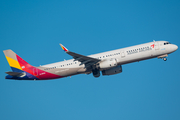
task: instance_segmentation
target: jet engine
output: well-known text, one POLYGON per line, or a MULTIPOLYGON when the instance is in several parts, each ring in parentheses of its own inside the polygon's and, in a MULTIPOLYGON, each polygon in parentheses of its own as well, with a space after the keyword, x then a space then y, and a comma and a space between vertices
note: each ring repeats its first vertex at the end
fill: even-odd
POLYGON ((99 64, 99 68, 102 69, 106 69, 111 68, 117 66, 117 60, 113 58, 108 60, 103 61, 100 63, 99 64))
POLYGON ((122 72, 122 66, 120 65, 106 70, 104 70, 102 71, 102 75, 112 75, 117 74, 122 72))

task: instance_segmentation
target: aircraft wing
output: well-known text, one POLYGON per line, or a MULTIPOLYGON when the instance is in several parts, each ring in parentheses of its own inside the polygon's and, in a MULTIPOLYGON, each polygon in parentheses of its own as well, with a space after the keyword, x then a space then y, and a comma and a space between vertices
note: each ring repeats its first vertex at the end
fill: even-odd
POLYGON ((70 51, 61 44, 60 43, 61 48, 68 54, 72 56, 75 60, 76 62, 76 60, 82 63, 81 64, 81 65, 84 64, 87 66, 93 65, 100 61, 101 61, 101 60, 94 58, 90 57, 75 53, 70 51))

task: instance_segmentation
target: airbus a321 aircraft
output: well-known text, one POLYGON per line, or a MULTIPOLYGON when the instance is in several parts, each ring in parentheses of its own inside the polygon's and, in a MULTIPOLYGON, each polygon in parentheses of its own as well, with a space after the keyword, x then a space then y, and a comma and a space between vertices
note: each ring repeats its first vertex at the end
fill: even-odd
POLYGON ((60 45, 64 51, 68 54, 74 58, 66 61, 65 61, 49 64, 37 67, 35 67, 31 65, 24 60, 11 50, 5 50, 3 51, 8 62, 12 70, 12 72, 6 72, 8 75, 4 78, 8 79, 25 80, 45 80, 61 78, 79 74, 88 74, 92 73, 94 77, 98 77, 100 76, 100 72, 102 72, 102 75, 112 75, 117 74, 122 72, 122 65, 143 60, 154 58, 160 58, 166 61, 167 59, 168 54, 172 53, 178 49, 178 46, 170 43, 166 41, 155 41, 147 43, 138 45, 120 49, 110 51, 91 55, 87 56, 75 53, 70 51, 61 44, 60 45))

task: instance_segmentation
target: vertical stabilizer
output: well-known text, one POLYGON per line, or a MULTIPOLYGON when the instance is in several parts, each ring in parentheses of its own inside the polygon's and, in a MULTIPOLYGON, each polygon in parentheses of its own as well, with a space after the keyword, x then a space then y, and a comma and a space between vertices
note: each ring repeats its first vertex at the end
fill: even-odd
POLYGON ((11 67, 12 71, 15 72, 22 72, 24 69, 32 67, 30 64, 29 64, 24 60, 16 54, 16 53, 9 49, 10 50, 5 50, 3 51, 8 62, 10 67, 11 67))
POLYGON ((47 79, 51 79, 60 78, 61 76, 47 72, 36 67, 32 66, 24 60, 11 50, 9 49, 10 50, 5 50, 3 51, 8 62, 13 72, 6 72, 8 75, 7 74, 6 79, 11 79, 28 80, 34 80, 47 79), (38 75, 42 74, 41 75, 41 76, 38 75))
POLYGON ((17 54, 15 53, 11 50, 5 50, 3 51, 8 62, 10 67, 11 67, 12 71, 15 72, 20 72, 22 69, 19 63, 17 58, 17 54))

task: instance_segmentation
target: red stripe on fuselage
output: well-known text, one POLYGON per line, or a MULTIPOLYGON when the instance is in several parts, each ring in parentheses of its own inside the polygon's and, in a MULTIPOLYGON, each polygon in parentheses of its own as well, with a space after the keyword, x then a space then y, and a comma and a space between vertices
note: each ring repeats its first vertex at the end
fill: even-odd
POLYGON ((27 72, 33 75, 39 79, 43 80, 44 79, 51 79, 62 78, 62 76, 57 75, 44 71, 39 69, 35 67, 34 67, 28 63, 20 57, 17 55, 16 56, 18 61, 23 71, 27 72))

